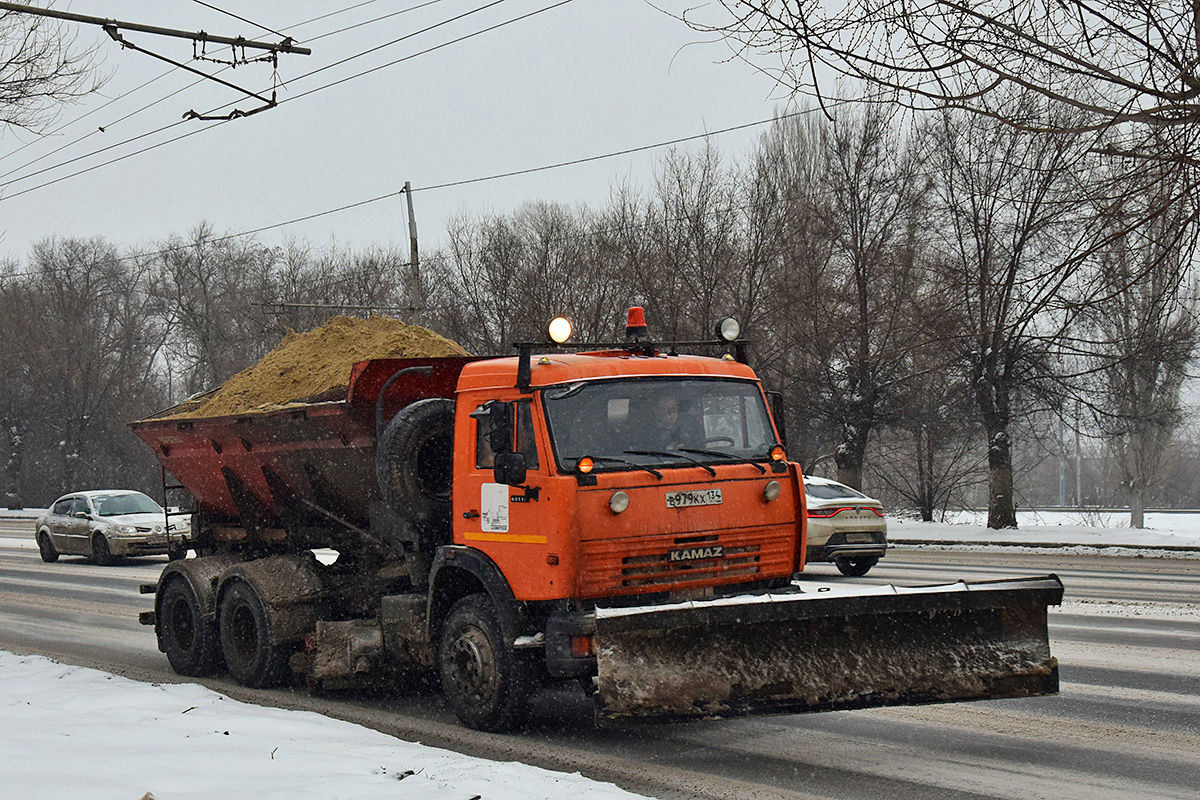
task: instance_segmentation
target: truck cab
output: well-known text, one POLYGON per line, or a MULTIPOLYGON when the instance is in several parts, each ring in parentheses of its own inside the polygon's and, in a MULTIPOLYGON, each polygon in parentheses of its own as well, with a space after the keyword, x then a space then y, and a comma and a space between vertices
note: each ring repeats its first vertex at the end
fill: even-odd
POLYGON ((719 358, 634 350, 534 355, 527 391, 517 387, 518 357, 466 364, 459 380, 455 426, 455 471, 452 510, 454 543, 480 550, 495 562, 520 600, 593 599, 668 595, 683 598, 710 597, 719 586, 744 591, 744 584, 786 581, 802 567, 803 499, 795 466, 785 460, 761 385, 747 365, 719 358), (505 472, 515 460, 522 468, 519 475, 505 472))

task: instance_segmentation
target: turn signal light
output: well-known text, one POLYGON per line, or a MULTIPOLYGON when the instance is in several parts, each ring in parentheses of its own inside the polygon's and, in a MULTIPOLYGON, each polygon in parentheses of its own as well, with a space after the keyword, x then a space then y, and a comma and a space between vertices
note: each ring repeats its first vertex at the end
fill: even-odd
POLYGON ((577 461, 576 470, 582 474, 589 474, 594 467, 594 461, 592 457, 584 456, 577 461))
POLYGON ((786 453, 782 445, 777 444, 770 449, 769 455, 772 460, 778 462, 785 460, 786 456, 786 453))

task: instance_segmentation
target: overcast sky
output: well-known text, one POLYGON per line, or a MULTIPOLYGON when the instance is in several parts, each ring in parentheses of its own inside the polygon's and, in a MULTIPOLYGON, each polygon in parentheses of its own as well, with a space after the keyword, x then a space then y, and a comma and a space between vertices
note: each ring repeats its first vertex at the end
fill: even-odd
MULTIPOLYGON (((61 0, 54 7, 76 13, 219 35, 274 40, 261 26, 290 34, 314 52, 279 56, 279 107, 225 123, 180 120, 190 108, 203 113, 231 102, 246 111, 260 104, 210 81, 185 89, 197 78, 143 54, 118 47, 98 28, 70 23, 82 40, 98 41, 109 78, 100 95, 65 109, 52 135, 39 138, 7 130, 0 141, 0 258, 24 259, 32 243, 46 236, 102 236, 123 246, 145 246, 207 220, 221 233, 256 229, 386 195, 412 182, 422 251, 437 247, 453 215, 511 211, 528 200, 599 204, 619 180, 647 188, 662 149, 527 175, 437 189, 433 186, 605 154, 767 119, 784 106, 770 79, 731 57, 724 43, 709 42, 663 11, 682 12, 688 0, 571 0, 560 6, 334 86, 325 85, 554 5, 556 0, 499 0, 471 0, 374 0, 365 4, 270 0, 207 2, 257 24, 245 23, 193 0, 61 0), (464 14, 462 18, 305 78, 307 73, 464 14), (98 164, 162 142, 157 148, 102 167, 98 164), (298 28, 296 24, 344 8, 351 9, 298 28), (329 33, 390 14, 395 15, 336 34, 329 33)), ((316 243, 408 245, 403 197, 395 197, 257 235, 270 245, 292 235, 316 243)), ((189 41, 127 31, 128 41, 180 61, 191 60, 189 41)), ((271 85, 271 66, 257 63, 222 72, 221 77, 257 92, 271 85)), ((720 150, 733 157, 744 155, 763 128, 756 127, 715 137, 720 150)))

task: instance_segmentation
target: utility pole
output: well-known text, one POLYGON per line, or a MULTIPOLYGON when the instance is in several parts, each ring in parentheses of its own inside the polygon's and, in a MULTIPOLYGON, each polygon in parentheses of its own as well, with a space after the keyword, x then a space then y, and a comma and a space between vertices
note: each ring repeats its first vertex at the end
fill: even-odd
POLYGON ((410 255, 408 281, 409 304, 412 308, 412 322, 419 323, 423 321, 423 294, 420 281, 418 240, 411 186, 410 181, 405 181, 403 190, 407 201, 408 221, 410 244, 410 255))

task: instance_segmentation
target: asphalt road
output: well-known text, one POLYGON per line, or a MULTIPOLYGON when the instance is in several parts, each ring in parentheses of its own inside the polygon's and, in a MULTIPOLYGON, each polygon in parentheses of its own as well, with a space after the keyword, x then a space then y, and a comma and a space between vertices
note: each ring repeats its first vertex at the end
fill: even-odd
MULTIPOLYGON (((581 692, 561 688, 539 694, 533 726, 523 733, 499 736, 462 729, 432 690, 311 696, 301 691, 251 691, 222 678, 204 682, 212 688, 251 702, 319 711, 409 739, 492 759, 515 760, 617 783, 633 791, 661 798, 892 798, 896 800, 952 798, 1095 800, 1138 798, 1196 798, 1200 770, 1200 560, 1151 559, 904 550, 891 553, 863 582, 929 583, 1056 572, 1067 586, 1067 602, 1051 614, 1052 649, 1061 662, 1062 693, 1056 697, 595 730, 581 692)), ((35 653, 144 680, 177 681, 155 645, 152 630, 137 624, 137 612, 151 607, 151 596, 137 594, 138 583, 154 581, 166 560, 150 559, 101 568, 69 556, 52 565, 42 564, 35 549, 0 545, 0 649, 35 653)), ((811 567, 814 578, 844 581, 830 565, 811 567)))

